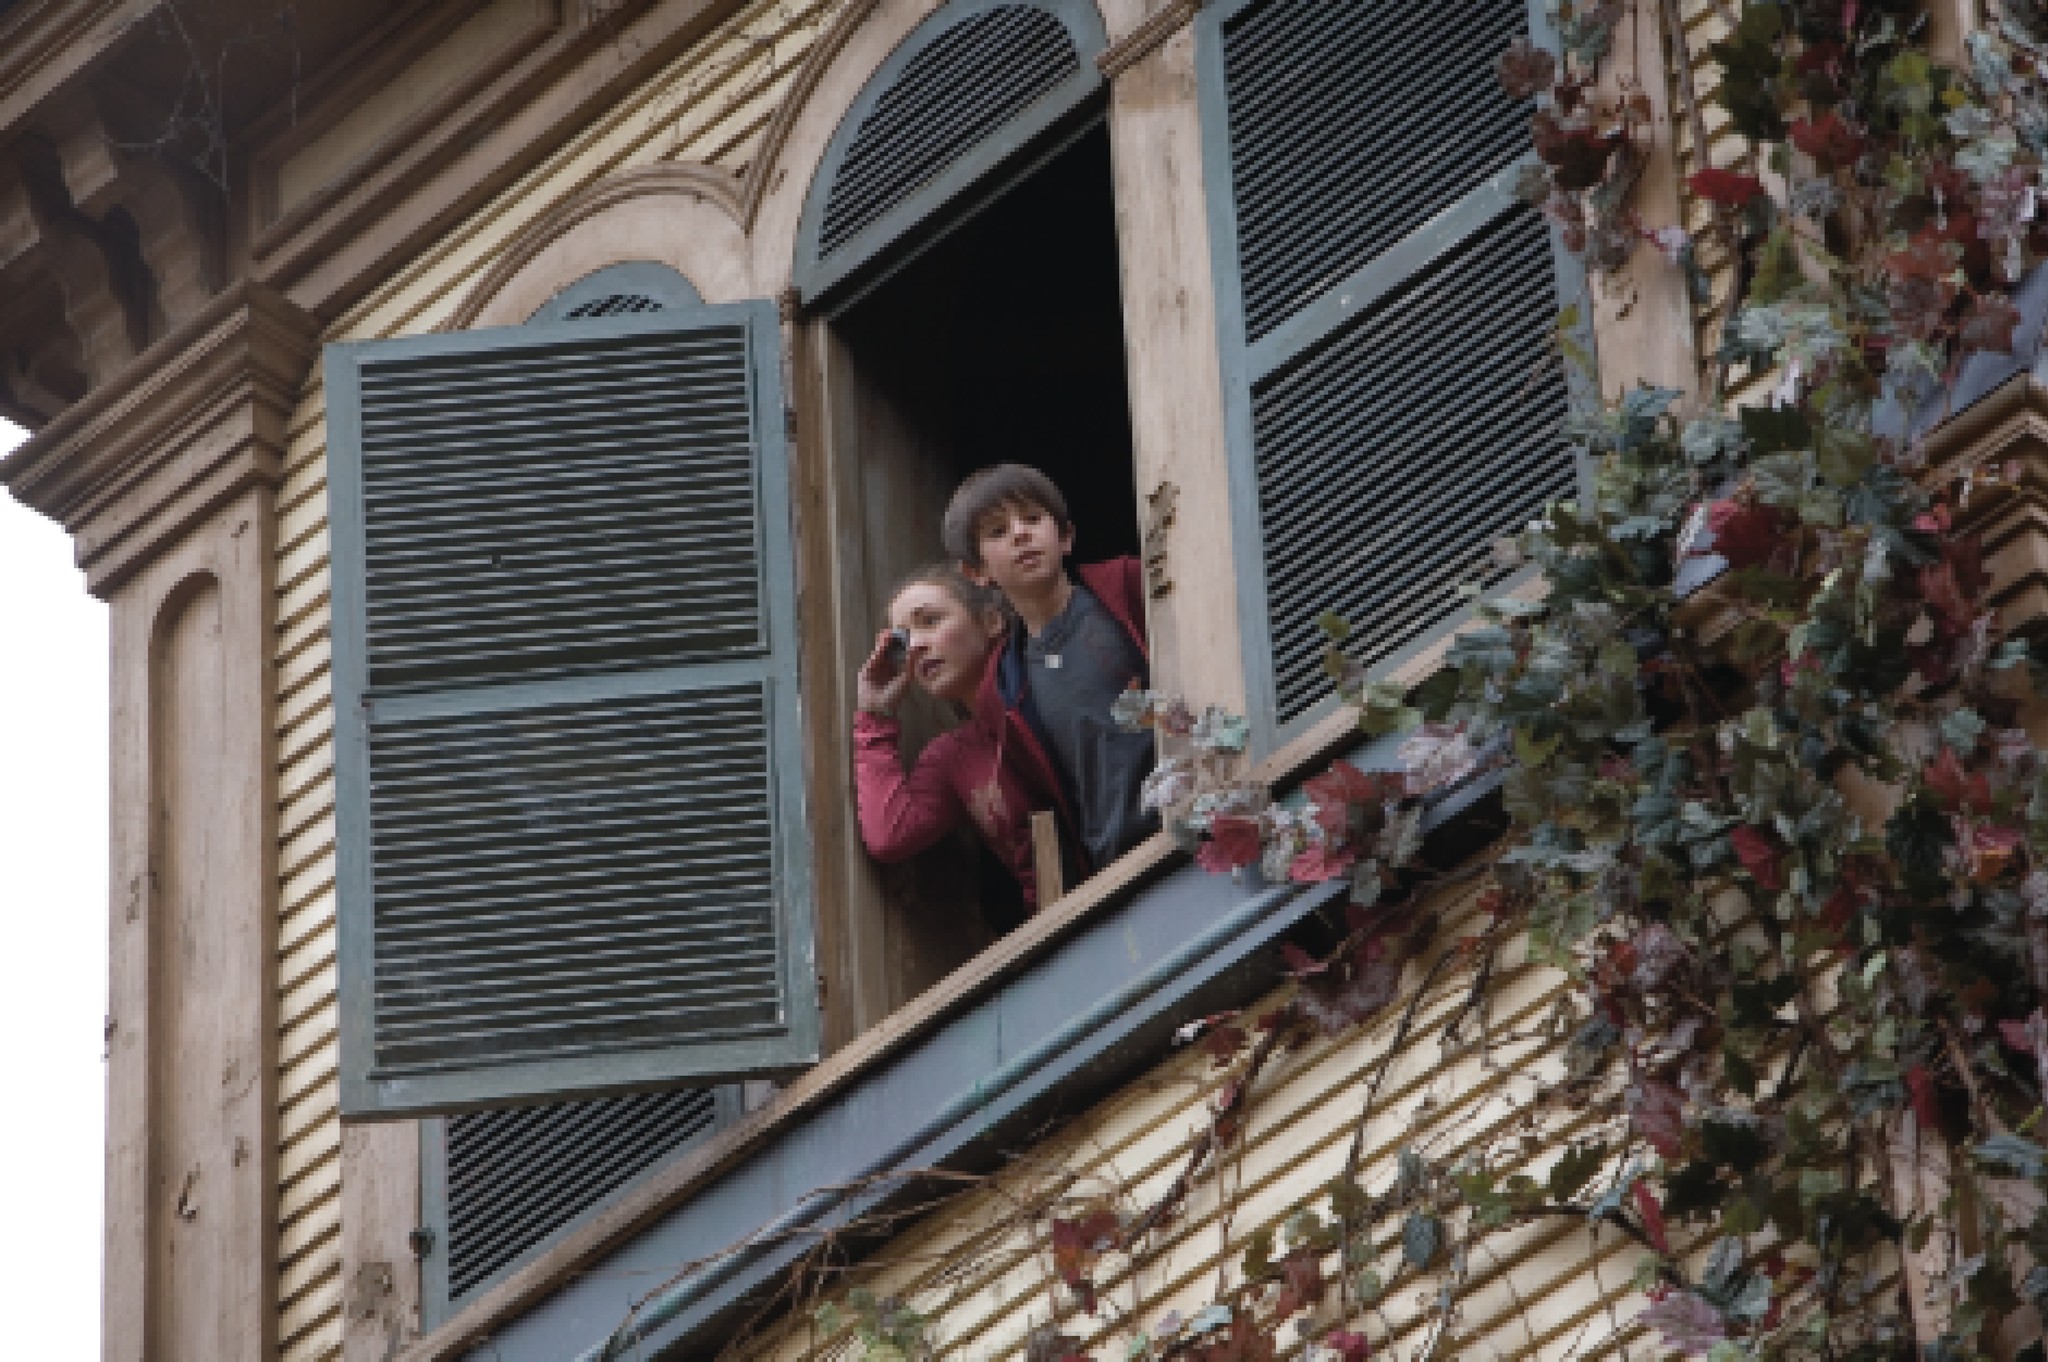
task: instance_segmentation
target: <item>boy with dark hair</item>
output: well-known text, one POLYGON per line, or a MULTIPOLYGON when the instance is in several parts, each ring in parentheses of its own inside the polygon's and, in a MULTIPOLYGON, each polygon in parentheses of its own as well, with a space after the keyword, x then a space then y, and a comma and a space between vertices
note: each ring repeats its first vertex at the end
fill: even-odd
POLYGON ((1123 730, 1111 719, 1111 706, 1126 688, 1148 686, 1149 666, 1141 566, 1132 556, 1077 567, 1078 583, 1065 569, 1075 534, 1063 495, 1042 472, 1015 463, 978 470, 958 487, 942 519, 942 541, 971 579, 1002 591, 1018 620, 985 677, 978 707, 983 714, 999 715, 1010 758, 1050 799, 1083 872, 1105 866, 1158 828, 1157 817, 1141 808, 1140 790, 1155 761, 1151 735, 1123 730))

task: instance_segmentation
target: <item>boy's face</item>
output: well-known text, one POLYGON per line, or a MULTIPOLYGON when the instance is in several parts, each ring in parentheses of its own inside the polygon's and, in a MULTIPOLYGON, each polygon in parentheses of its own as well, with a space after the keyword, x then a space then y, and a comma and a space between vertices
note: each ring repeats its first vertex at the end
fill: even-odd
POLYGON ((1033 598, 1050 589, 1064 574, 1063 558, 1072 550, 1073 534, 1071 527, 1063 532, 1050 512, 1032 502, 1008 502, 986 514, 976 527, 980 565, 970 572, 980 583, 993 585, 1010 597, 1033 598))

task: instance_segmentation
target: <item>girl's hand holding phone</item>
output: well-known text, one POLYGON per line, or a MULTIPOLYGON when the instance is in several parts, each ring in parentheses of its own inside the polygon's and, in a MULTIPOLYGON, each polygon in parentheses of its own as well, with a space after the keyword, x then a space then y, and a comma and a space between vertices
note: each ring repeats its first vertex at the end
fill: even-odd
POLYGON ((897 630, 885 629, 878 633, 874 648, 857 673, 856 682, 856 704, 859 709, 886 716, 894 714, 910 682, 903 642, 897 630))

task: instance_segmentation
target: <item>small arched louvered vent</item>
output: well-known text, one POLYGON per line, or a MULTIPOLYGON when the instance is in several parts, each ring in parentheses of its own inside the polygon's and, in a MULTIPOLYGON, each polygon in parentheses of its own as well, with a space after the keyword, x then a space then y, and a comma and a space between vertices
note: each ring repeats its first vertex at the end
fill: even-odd
POLYGON ((642 313, 662 310, 664 304, 643 294, 635 293, 608 294, 577 306, 565 312, 565 319, 595 318, 642 313))
POLYGON ((648 313, 700 305, 704 300, 690 280, 668 265, 650 261, 629 261, 596 270, 559 291, 528 319, 529 324, 592 319, 648 313))
MULTIPOLYGON (((986 189, 989 181, 1085 118, 1104 83, 1092 60, 1105 44, 1100 16, 1091 0, 954 0, 913 32, 875 74, 842 121, 810 191, 799 239, 797 282, 808 303, 956 203, 969 189, 986 189)), ((935 238, 947 223, 929 230, 935 238)))

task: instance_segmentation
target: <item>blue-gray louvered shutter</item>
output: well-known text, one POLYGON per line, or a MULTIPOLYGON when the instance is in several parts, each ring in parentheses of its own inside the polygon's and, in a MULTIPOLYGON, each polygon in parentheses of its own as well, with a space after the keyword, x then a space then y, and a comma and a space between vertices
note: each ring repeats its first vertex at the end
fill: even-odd
POLYGON ((432 1330, 469 1300, 666 1162, 740 1115, 740 1088, 728 1085, 709 1089, 689 1088, 467 1113, 422 1123, 422 1222, 430 1234, 422 1254, 423 1328, 432 1330))
POLYGON ((1333 611, 1355 627, 1349 646, 1367 664, 1384 666, 1434 633, 1454 613, 1456 585, 1479 578, 1489 544, 1575 485, 1575 462, 1555 431, 1567 403, 1566 382, 1550 358, 1561 283, 1571 268, 1542 221, 1512 198, 1515 169, 1529 147, 1528 107, 1509 100, 1493 75, 1500 52, 1538 21, 1542 0, 1477 0, 1470 4, 1334 4, 1326 0, 1219 0, 1197 21, 1205 142, 1239 544, 1259 546, 1259 570, 1239 573, 1252 715, 1264 748, 1296 732, 1329 696, 1319 615, 1333 611))
POLYGON ((328 348, 343 1116, 409 1115, 792 1070, 817 1058, 818 1028, 797 705, 792 543, 776 310, 761 301, 328 348))
POLYGON ((1107 40, 1095 0, 952 0, 910 34, 870 79, 841 122, 823 157, 799 225, 794 281, 807 307, 828 299, 858 270, 871 285, 882 273, 867 267, 884 260, 892 267, 934 243, 976 200, 999 189, 1099 115, 1105 83, 1094 62, 1107 40))

